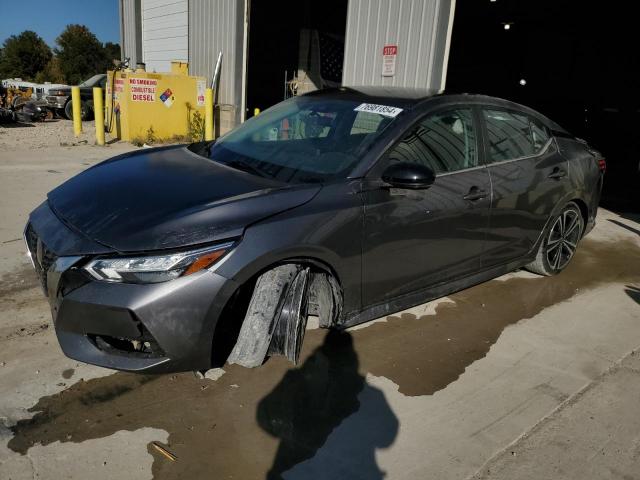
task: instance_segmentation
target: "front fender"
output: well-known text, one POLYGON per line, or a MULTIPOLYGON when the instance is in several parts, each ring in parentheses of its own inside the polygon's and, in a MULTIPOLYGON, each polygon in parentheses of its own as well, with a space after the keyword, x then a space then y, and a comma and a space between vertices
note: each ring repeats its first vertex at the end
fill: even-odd
POLYGON ((326 187, 309 203, 276 215, 247 227, 241 240, 237 246, 215 271, 221 275, 243 284, 261 272, 274 265, 294 260, 302 260, 308 263, 316 263, 318 267, 331 272, 342 287, 344 296, 343 312, 347 314, 361 309, 361 260, 362 206, 359 196, 351 193, 349 187, 343 184, 326 187))

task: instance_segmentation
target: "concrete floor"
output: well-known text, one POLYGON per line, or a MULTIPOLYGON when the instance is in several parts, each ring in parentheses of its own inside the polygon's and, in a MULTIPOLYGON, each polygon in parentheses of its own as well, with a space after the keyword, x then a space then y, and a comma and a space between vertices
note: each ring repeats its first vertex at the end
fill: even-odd
POLYGON ((125 145, 60 147, 21 150, 20 141, 0 154, 0 479, 217 478, 258 479, 270 472, 274 479, 478 479, 605 478, 640 479, 640 225, 637 218, 600 211, 598 226, 584 241, 568 269, 556 278, 542 278, 521 271, 340 334, 311 329, 306 337, 300 364, 296 367, 277 357, 254 371, 231 365, 199 379, 192 374, 146 376, 118 373, 78 363, 62 356, 51 327, 48 308, 25 256, 21 233, 27 215, 54 185, 98 161, 131 148, 125 145), (154 442, 176 455, 176 462, 169 461, 153 446, 154 442))

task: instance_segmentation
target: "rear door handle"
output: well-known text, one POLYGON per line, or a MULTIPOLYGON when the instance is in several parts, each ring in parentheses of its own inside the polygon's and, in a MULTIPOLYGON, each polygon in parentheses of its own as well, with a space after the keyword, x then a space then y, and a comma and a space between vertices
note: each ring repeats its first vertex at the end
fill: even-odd
POLYGON ((565 170, 558 167, 555 167, 552 172, 548 175, 548 178, 553 179, 560 179, 566 176, 567 174, 565 170))
POLYGON ((475 186, 473 186, 469 191, 469 193, 463 196, 463 199, 466 200, 471 201, 475 201, 484 198, 488 196, 488 192, 475 186))

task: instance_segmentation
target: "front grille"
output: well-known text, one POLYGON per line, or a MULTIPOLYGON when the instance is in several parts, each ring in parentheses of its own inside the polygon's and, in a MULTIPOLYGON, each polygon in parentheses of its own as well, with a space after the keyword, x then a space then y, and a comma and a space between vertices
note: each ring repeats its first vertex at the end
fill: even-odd
POLYGON ((28 225, 25 231, 25 240, 29 249, 32 258, 35 259, 36 252, 37 248, 37 235, 31 224, 28 225))
POLYGON ((43 289, 46 295, 48 295, 47 286, 47 273, 50 267, 54 264, 58 257, 55 253, 48 249, 44 243, 39 239, 37 234, 30 223, 25 230, 25 239, 35 268, 40 280, 43 289))

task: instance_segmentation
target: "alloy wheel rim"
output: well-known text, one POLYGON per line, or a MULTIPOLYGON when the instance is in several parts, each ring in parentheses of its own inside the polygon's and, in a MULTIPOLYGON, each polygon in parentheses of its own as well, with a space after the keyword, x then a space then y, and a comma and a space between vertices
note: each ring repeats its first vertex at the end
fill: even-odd
POLYGON ((555 270, 560 270, 566 266, 574 255, 581 232, 581 225, 582 221, 580 213, 572 209, 568 209, 558 216, 551 227, 547 242, 547 260, 550 266, 555 270))

